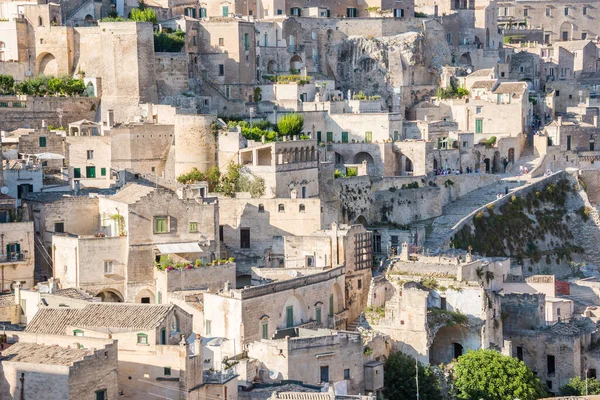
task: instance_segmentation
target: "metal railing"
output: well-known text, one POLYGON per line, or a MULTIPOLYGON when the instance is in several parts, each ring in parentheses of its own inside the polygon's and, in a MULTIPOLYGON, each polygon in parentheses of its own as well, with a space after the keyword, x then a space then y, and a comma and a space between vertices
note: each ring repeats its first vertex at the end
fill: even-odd
POLYGON ((6 263, 21 262, 25 261, 25 255, 21 253, 12 253, 8 254, 0 254, 0 263, 6 263))

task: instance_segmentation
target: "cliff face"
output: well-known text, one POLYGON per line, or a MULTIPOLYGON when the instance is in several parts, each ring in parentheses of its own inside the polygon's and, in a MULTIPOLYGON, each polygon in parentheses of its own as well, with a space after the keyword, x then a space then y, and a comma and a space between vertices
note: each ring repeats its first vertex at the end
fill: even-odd
POLYGON ((442 66, 450 60, 451 54, 445 40, 440 43, 437 32, 426 35, 421 32, 408 32, 392 36, 372 38, 363 36, 350 36, 330 47, 328 51, 327 59, 329 70, 333 71, 335 79, 339 83, 341 90, 345 93, 349 90, 356 92, 362 91, 367 95, 381 95, 384 99, 394 93, 402 95, 404 101, 412 102, 424 95, 414 95, 425 86, 432 86, 437 84, 442 66))

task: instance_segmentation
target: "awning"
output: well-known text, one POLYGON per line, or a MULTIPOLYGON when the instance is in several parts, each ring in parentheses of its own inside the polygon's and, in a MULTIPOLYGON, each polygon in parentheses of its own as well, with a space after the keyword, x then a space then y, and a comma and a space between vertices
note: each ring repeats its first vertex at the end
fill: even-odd
POLYGON ((202 252, 201 248, 197 242, 192 242, 190 243, 179 243, 161 244, 157 245, 158 249, 162 254, 185 253, 195 253, 202 252))

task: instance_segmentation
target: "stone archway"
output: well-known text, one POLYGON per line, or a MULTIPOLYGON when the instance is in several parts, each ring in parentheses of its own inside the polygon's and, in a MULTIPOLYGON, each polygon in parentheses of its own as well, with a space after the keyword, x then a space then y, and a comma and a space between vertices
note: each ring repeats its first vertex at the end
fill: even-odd
POLYGON ((143 290, 139 292, 136 296, 136 302, 139 303, 151 304, 155 303, 155 296, 153 292, 151 290, 147 289, 143 289, 143 290))
POLYGON ((270 74, 275 74, 277 70, 277 64, 275 60, 270 60, 267 65, 267 73, 270 74))
POLYGON ((290 60, 290 71, 294 70, 298 72, 296 73, 299 73, 303 66, 303 62, 302 58, 298 55, 294 55, 290 60))
POLYGON ((468 66, 472 65, 472 61, 471 58, 470 53, 465 53, 463 54, 462 54, 458 61, 459 64, 464 65, 468 65, 468 66))
POLYGON ((367 162, 367 173, 370 175, 374 174, 375 170, 375 165, 373 157, 369 153, 365 152, 358 152, 354 157, 353 164, 362 164, 363 160, 367 162))
POLYGON ((43 53, 38 56, 37 69, 37 73, 40 74, 50 76, 54 76, 58 75, 58 64, 54 55, 50 53, 43 53))
POLYGON ((94 296, 100 298, 102 302, 123 302, 124 298, 122 294, 118 291, 114 289, 103 289, 94 296))
POLYGON ((405 156, 404 171, 405 175, 410 175, 411 177, 414 173, 414 166, 412 160, 408 157, 405 156))
POLYGON ((570 23, 566 21, 561 24, 559 32, 559 41, 568 41, 573 39, 573 24, 570 23))

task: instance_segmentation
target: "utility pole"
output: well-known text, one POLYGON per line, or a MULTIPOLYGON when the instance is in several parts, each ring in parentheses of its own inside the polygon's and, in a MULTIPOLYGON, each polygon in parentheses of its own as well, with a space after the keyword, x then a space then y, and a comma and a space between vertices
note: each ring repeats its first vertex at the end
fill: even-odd
POLYGON ((419 400, 419 386, 418 369, 418 361, 416 357, 415 358, 416 379, 416 399, 419 400))

